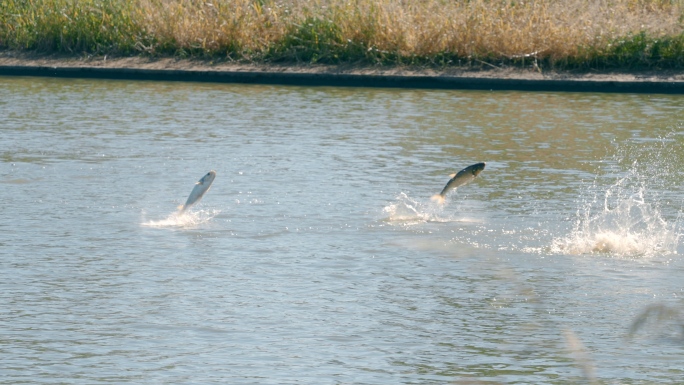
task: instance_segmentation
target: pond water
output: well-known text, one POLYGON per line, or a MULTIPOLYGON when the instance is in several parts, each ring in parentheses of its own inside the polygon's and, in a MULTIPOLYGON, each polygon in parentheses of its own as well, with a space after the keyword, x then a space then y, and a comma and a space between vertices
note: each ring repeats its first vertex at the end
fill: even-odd
POLYGON ((675 382, 683 379, 684 255, 684 95, 545 93, 296 87, 28 78, 0 78, 0 383, 394 384, 493 383, 563 384, 577 382, 645 384, 675 382), (487 167, 473 182, 450 193, 442 206, 429 198, 442 190, 452 173, 479 161, 487 167), (176 212, 198 179, 213 169, 217 178, 203 199, 182 216, 176 212))

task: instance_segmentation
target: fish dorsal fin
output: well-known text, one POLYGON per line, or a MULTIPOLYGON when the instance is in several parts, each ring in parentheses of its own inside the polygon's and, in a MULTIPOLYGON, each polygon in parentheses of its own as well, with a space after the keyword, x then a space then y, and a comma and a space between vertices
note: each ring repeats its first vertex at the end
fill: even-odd
POLYGON ((454 178, 457 174, 455 173, 453 173, 449 175, 450 178, 454 178))

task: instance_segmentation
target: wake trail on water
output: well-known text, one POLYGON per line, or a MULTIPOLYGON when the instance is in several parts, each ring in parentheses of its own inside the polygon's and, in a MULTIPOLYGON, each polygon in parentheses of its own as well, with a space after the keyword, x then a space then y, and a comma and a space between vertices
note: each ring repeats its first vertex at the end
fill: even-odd
POLYGON ((208 222, 220 213, 220 210, 201 210, 199 211, 178 211, 171 213, 166 219, 156 220, 144 221, 140 224, 145 227, 164 228, 192 228, 208 222))
POLYGON ((661 141, 659 148, 645 149, 643 144, 628 145, 622 148, 609 164, 605 171, 607 175, 603 178, 597 175, 593 183, 586 188, 582 195, 573 228, 568 235, 553 239, 551 248, 552 252, 575 254, 606 254, 619 257, 650 257, 676 254, 681 235, 682 207, 667 207, 672 203, 663 195, 673 187, 668 185, 667 179, 672 173, 667 163, 673 161, 666 141, 661 141), (636 157, 643 161, 632 161, 629 169, 625 172, 619 170, 619 164, 636 157), (613 181, 610 185, 606 179, 613 181))

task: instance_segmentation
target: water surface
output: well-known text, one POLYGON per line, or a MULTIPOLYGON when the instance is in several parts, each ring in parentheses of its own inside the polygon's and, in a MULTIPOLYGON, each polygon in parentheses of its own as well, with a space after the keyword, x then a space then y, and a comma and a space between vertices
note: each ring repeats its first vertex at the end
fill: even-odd
POLYGON ((671 318, 682 310, 684 161, 684 97, 655 95, 397 90, 19 78, 0 78, 0 374, 0 383, 396 384, 461 383, 476 380, 513 384, 586 382, 643 384, 676 382, 684 376, 680 322, 671 318), (449 195, 443 207, 430 200, 458 169, 485 160, 488 166, 474 182, 449 195), (175 213, 199 178, 212 168, 218 175, 209 193, 184 217, 175 213), (672 311, 665 320, 648 322, 630 337, 630 326, 649 305, 672 311))

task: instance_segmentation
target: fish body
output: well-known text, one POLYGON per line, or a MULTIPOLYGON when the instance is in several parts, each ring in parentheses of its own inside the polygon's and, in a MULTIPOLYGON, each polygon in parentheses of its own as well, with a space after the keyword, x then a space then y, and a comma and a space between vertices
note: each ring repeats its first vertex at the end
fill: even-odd
POLYGON ((467 184, 473 181, 484 169, 486 164, 482 162, 467 167, 455 174, 450 175, 451 179, 447 183, 446 185, 440 193, 433 196, 432 199, 440 203, 444 203, 446 195, 449 191, 454 190, 459 187, 467 184))
POLYGON ((214 181, 216 174, 215 170, 211 170, 198 181, 195 185, 193 189, 187 199, 185 204, 180 206, 179 207, 180 212, 183 212, 193 205, 198 202, 209 189, 214 181))

